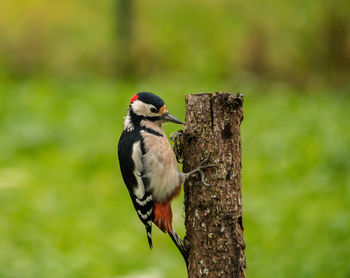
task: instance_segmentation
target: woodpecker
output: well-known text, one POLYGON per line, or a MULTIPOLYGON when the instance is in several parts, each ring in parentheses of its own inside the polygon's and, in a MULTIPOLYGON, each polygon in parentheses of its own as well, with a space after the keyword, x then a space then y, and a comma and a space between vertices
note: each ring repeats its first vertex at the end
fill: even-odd
POLYGON ((184 124, 169 113, 163 100, 159 97, 152 93, 146 92, 141 92, 131 97, 127 115, 124 122, 124 128, 118 143, 118 153, 120 169, 136 212, 141 221, 145 226, 149 245, 152 249, 152 222, 162 231, 169 234, 187 263, 187 255, 181 239, 176 233, 172 226, 172 217, 171 202, 180 192, 182 183, 191 175, 196 172, 201 172, 201 170, 208 167, 200 167, 188 173, 183 173, 179 171, 177 161, 174 152, 166 135, 162 128, 162 124, 168 122, 179 124, 184 124))

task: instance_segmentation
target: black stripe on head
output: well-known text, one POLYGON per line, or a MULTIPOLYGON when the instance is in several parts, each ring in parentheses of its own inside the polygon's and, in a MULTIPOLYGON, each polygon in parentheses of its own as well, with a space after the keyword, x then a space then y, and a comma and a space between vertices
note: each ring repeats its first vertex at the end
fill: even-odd
POLYGON ((157 108, 158 109, 162 107, 165 104, 163 100, 159 97, 152 93, 148 92, 142 92, 138 93, 138 100, 139 100, 147 104, 151 104, 157 108))
POLYGON ((131 109, 129 112, 129 115, 131 119, 132 124, 135 126, 139 126, 141 121, 144 119, 146 119, 150 121, 159 121, 160 119, 160 117, 156 116, 158 117, 143 117, 145 116, 135 114, 131 109))

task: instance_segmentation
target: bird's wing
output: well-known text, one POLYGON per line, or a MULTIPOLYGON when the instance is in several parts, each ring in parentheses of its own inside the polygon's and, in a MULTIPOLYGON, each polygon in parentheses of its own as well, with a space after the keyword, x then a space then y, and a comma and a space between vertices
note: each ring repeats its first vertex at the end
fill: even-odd
POLYGON ((151 227, 154 216, 153 210, 154 204, 152 197, 152 192, 148 191, 149 179, 144 174, 142 146, 143 142, 141 136, 139 136, 137 132, 133 133, 127 133, 123 132, 118 145, 118 154, 120 163, 120 167, 124 181, 129 191, 129 193, 136 211, 140 219, 146 227, 148 238, 151 246, 150 238, 151 236, 151 227))
POLYGON ((146 190, 148 188, 149 180, 145 175, 145 171, 143 165, 143 157, 141 143, 142 145, 142 140, 134 142, 132 149, 132 160, 134 164, 133 173, 134 178, 135 176, 136 183, 134 187, 132 192, 135 198, 135 202, 136 204, 135 208, 138 214, 142 221, 147 220, 153 220, 153 201, 151 192, 146 190))

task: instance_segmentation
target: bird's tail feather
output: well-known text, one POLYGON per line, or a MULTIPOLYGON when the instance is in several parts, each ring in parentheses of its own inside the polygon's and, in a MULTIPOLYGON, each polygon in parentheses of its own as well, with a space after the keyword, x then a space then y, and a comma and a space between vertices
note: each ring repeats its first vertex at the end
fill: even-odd
POLYGON ((149 246, 151 250, 153 246, 152 241, 152 225, 147 225, 145 226, 146 228, 146 232, 149 245, 149 246))
POLYGON ((186 266, 188 266, 188 251, 184 245, 184 244, 182 240, 178 235, 174 229, 172 229, 170 233, 169 231, 169 235, 172 240, 177 247, 180 252, 185 260, 186 266))

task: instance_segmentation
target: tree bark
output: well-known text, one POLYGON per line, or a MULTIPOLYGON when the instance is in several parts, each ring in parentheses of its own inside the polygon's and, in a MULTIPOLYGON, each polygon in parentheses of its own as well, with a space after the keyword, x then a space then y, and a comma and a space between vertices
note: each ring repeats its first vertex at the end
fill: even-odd
POLYGON ((205 164, 213 164, 218 167, 204 169, 207 186, 197 177, 189 178, 184 186, 185 198, 185 210, 186 216, 185 220, 186 232, 184 243, 188 251, 188 273, 190 278, 197 277, 245 277, 246 262, 245 251, 245 243, 243 233, 241 188, 241 148, 240 125, 243 118, 243 112, 242 105, 244 97, 240 94, 234 95, 230 93, 204 93, 202 94, 186 95, 186 124, 181 141, 181 151, 183 159, 183 171, 188 172, 199 166, 203 160, 208 159, 205 164))

